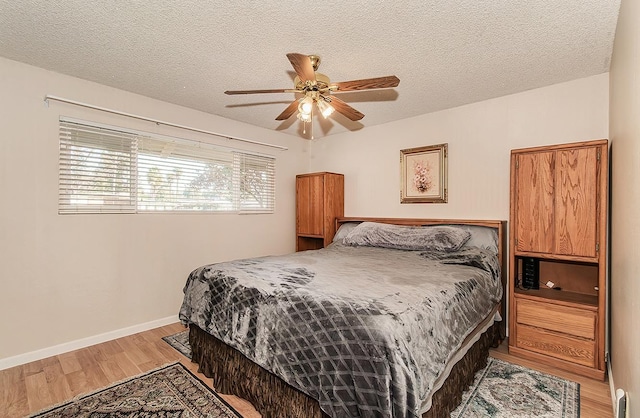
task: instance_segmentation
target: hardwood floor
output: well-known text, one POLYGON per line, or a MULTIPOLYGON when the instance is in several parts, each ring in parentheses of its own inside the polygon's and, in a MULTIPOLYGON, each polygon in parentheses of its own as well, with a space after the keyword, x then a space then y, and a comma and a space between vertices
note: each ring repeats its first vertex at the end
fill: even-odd
MULTIPOLYGON (((186 366, 204 382, 211 387, 211 380, 197 372, 197 366, 163 341, 161 337, 185 330, 177 323, 148 331, 0 371, 0 417, 22 417, 86 392, 90 392, 113 383, 145 372, 171 362, 179 361, 186 366)), ((508 361, 578 382, 581 386, 581 418, 604 418, 613 416, 608 382, 600 382, 512 356, 507 353, 507 345, 503 345, 492 351, 492 356, 508 361)), ((230 395, 221 396, 246 418, 260 418, 261 416, 247 401, 230 395)))
MULTIPOLYGON (((197 372, 197 366, 162 340, 163 336, 174 334, 185 329, 181 324, 177 323, 137 334, 8 369, 0 371, 0 417, 22 417, 81 394, 93 391, 129 377, 143 373, 168 363, 179 361, 211 387, 211 380, 197 372)), ((221 396, 246 418, 260 418, 261 416, 248 402, 234 396, 223 395, 221 396)))

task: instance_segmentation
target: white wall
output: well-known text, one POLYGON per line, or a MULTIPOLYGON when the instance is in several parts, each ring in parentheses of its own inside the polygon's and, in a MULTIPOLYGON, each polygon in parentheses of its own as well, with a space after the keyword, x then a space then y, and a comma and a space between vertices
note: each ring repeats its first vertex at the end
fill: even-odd
POLYGON ((624 388, 628 393, 629 417, 640 417, 640 356, 638 350, 640 346, 640 328, 638 321, 640 317, 640 260, 638 250, 640 238, 640 170, 639 166, 640 158, 640 24, 640 3, 636 1, 622 0, 620 9, 611 67, 610 134, 612 145, 612 190, 611 207, 612 211, 611 246, 611 359, 613 382, 617 388, 624 388))
MULTIPOLYGON (((326 170, 345 174, 345 216, 372 216, 509 220, 509 162, 511 149, 540 145, 608 138, 608 73, 591 77, 511 95, 369 128, 359 131, 312 140, 310 166, 312 171, 326 170), (449 198, 447 204, 400 204, 400 173, 399 162, 400 150, 409 148, 448 142, 449 154, 449 198)), ((392 106, 400 104, 385 102, 379 106, 392 106)))
POLYGON ((244 257, 292 252, 295 248, 295 174, 307 171, 307 140, 221 118, 0 58, 0 350, 0 360, 61 344, 177 315, 187 274, 194 268, 205 263, 244 257), (140 130, 211 142, 276 156, 276 213, 271 215, 180 214, 108 215, 57 215, 58 149, 58 119, 60 115, 140 130), (55 102, 46 107, 43 100, 46 93, 162 120, 289 147, 289 151, 253 146, 55 102))
POLYGON ((352 132, 309 141, 195 111, 0 58, 0 112, 3 131, 0 148, 0 335, 14 337, 0 339, 0 362, 5 358, 178 314, 182 286, 191 269, 204 263, 258 255, 284 253, 294 250, 294 174, 311 171, 333 171, 345 174, 345 214, 351 216, 438 217, 478 219, 509 219, 509 150, 513 148, 603 138, 608 136, 608 74, 600 75, 352 132), (277 159, 277 210, 275 215, 57 215, 57 132, 59 115, 228 145, 275 155, 277 159), (399 149, 447 142, 449 146, 449 204, 399 204, 399 149), (173 122, 290 147, 284 152, 240 144, 54 102, 47 108, 42 101, 46 93, 173 122))

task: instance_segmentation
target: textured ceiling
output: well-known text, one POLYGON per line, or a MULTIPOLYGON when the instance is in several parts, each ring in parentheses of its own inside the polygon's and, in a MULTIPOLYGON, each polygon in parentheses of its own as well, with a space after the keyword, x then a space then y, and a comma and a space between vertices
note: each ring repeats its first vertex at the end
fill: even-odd
POLYGON ((294 72, 285 55, 290 52, 321 55, 320 72, 337 81, 395 75, 402 81, 395 89, 342 94, 338 96, 367 116, 357 123, 337 114, 326 120, 314 118, 315 138, 375 125, 608 71, 620 0, 495 0, 343 1, 305 2, 285 0, 254 1, 204 0, 122 0, 100 1, 74 0, 0 0, 0 56, 243 122, 302 136, 302 124, 294 117, 281 123, 274 119, 295 98, 292 93, 234 96, 223 95, 224 90, 292 88, 294 72))

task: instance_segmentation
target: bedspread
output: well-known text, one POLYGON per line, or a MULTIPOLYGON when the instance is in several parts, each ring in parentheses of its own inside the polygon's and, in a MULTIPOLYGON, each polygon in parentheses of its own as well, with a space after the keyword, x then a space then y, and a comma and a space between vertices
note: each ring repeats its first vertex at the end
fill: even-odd
POLYGON ((364 247, 351 247, 335 243, 324 249, 291 254, 233 261, 202 266, 191 273, 184 288, 184 298, 179 317, 184 324, 192 323, 239 351, 251 360, 318 401, 323 411, 334 418, 359 417, 417 418, 422 414, 425 402, 449 358, 458 349, 465 338, 491 311, 500 300, 502 294, 497 257, 483 249, 469 248, 447 254, 364 247))

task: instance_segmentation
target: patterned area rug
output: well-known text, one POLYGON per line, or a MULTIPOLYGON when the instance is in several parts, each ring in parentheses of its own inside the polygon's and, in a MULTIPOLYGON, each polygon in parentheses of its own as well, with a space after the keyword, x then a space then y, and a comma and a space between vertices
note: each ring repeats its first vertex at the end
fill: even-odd
POLYGON ((186 357, 190 359, 192 358, 192 354, 191 349, 189 343, 189 331, 187 330, 175 334, 163 337, 162 339, 170 345, 175 349, 186 357))
POLYGON ((59 418, 94 417, 134 417, 138 418, 159 417, 181 417, 241 418, 241 416, 212 390, 196 377, 180 363, 174 363, 135 377, 89 394, 83 395, 64 403, 30 416, 33 417, 59 418))
POLYGON ((503 418, 527 418, 531 417, 554 418, 575 418, 580 416, 580 405, 579 384, 496 359, 490 357, 486 368, 477 373, 474 383, 464 395, 461 405, 451 414, 451 418, 475 418, 480 417, 503 418))

